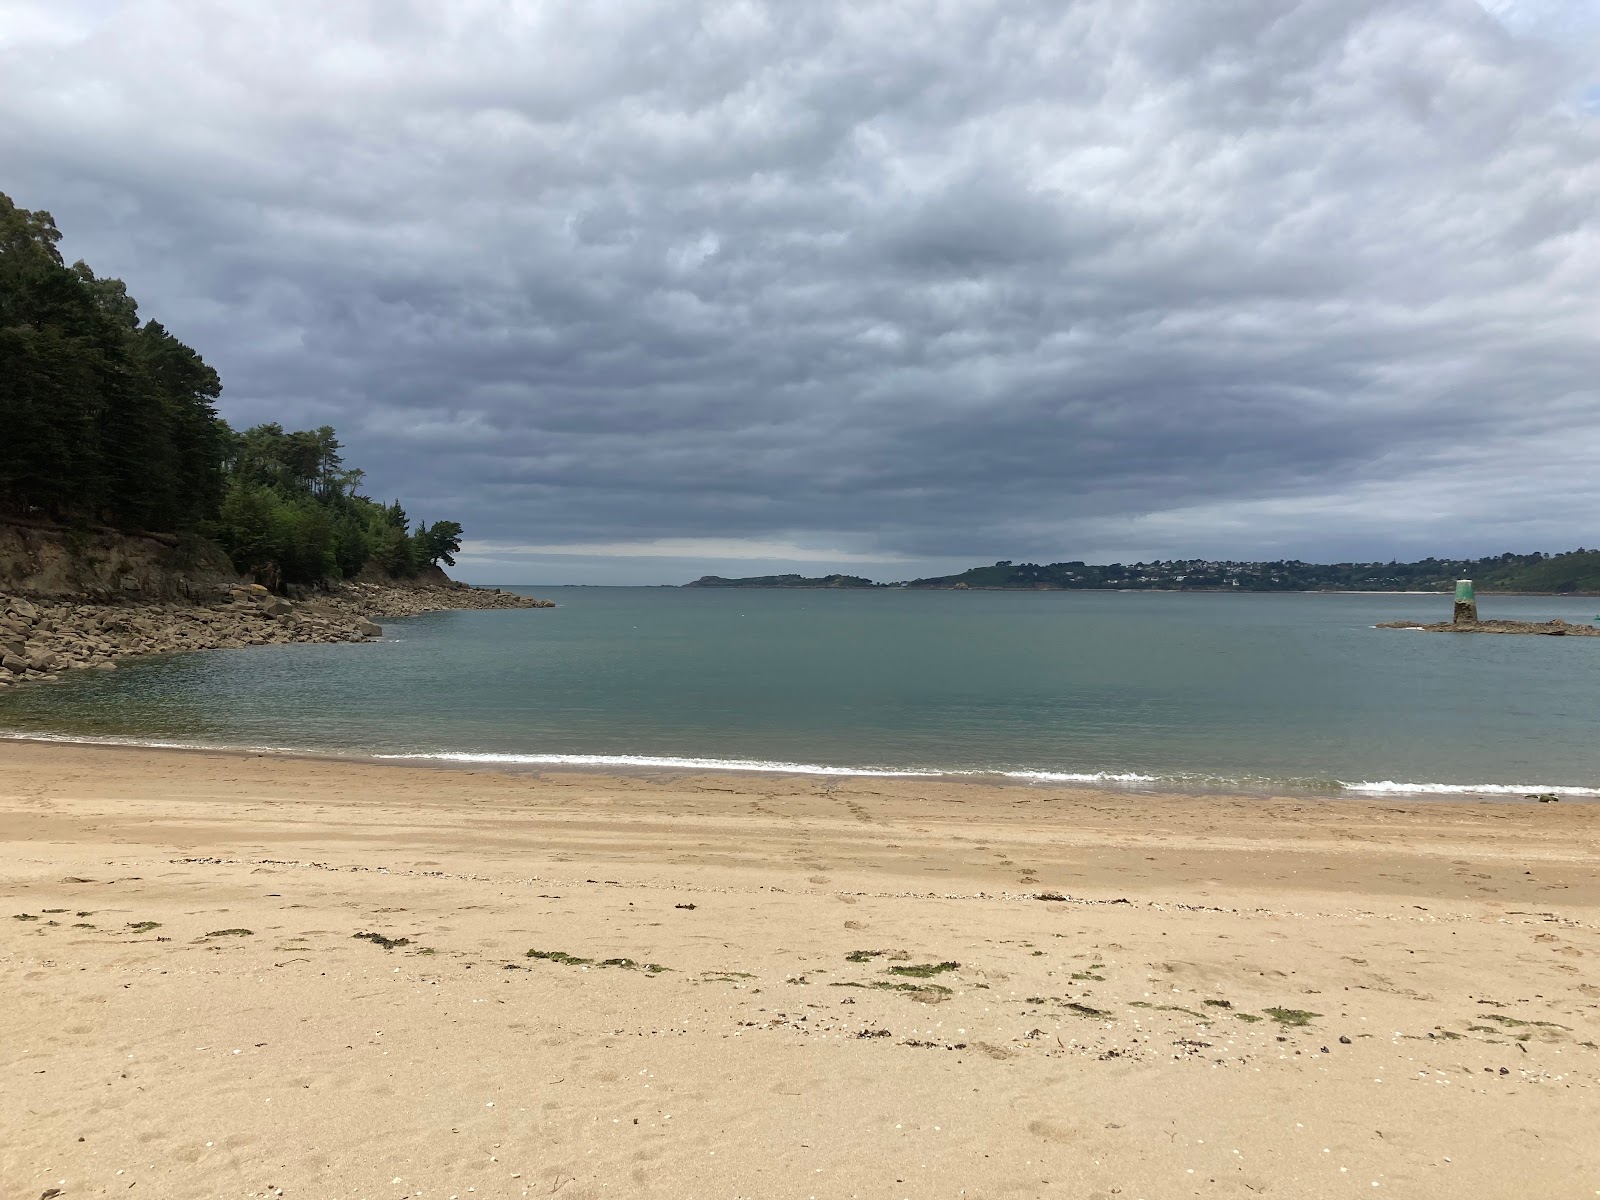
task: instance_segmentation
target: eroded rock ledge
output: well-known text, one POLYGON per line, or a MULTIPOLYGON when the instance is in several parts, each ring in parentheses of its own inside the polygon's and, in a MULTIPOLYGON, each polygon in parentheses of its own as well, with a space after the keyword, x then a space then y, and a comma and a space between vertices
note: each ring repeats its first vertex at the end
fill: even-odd
POLYGON ((79 669, 114 669, 119 662, 137 656, 268 644, 357 642, 382 635, 378 619, 404 617, 437 610, 537 608, 555 607, 552 601, 451 583, 404 586, 352 583, 328 592, 311 592, 294 601, 275 596, 258 586, 234 588, 226 599, 208 603, 112 603, 29 599, 0 595, 0 687, 54 680, 64 672, 79 669))
POLYGON ((1600 637, 1600 625, 1582 625, 1569 623, 1562 619, 1557 618, 1547 622, 1528 622, 1509 620, 1482 620, 1475 622, 1448 622, 1426 623, 1414 621, 1395 621, 1380 623, 1375 627, 1382 629, 1416 629, 1431 632, 1540 635, 1547 636, 1577 636, 1600 637))

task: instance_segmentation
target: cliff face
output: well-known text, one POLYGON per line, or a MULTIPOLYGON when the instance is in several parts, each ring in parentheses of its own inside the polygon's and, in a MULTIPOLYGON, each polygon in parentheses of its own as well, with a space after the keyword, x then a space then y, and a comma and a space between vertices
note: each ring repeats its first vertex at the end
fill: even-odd
POLYGON ((468 585, 452 580, 439 565, 433 564, 422 567, 415 575, 403 580, 392 579, 375 561, 369 560, 359 573, 352 578, 350 582, 388 588, 412 586, 417 587, 467 587, 468 585))
POLYGON ((203 541, 161 534, 136 535, 103 528, 85 531, 0 519, 0 592, 24 596, 159 600, 191 600, 223 595, 248 581, 241 579, 220 549, 203 541))

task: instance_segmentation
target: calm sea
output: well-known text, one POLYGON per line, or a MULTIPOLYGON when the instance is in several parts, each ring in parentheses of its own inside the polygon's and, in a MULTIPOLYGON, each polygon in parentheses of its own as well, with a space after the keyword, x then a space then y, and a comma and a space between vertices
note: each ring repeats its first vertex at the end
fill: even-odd
MULTIPOLYGON (((385 640, 370 645, 265 647, 167 657, 108 672, 80 672, 54 686, 0 693, 0 728, 37 734, 212 746, 249 746, 487 762, 795 768, 818 772, 968 772, 1187 787, 1444 792, 1558 790, 1600 796, 1600 639, 1432 635, 1371 628, 1382 619, 1447 617, 1448 596, 784 591, 717 591, 640 588, 527 588, 558 601, 556 610, 441 613, 387 623, 385 640)), ((1600 600, 1486 597, 1484 616, 1590 621, 1600 600)))

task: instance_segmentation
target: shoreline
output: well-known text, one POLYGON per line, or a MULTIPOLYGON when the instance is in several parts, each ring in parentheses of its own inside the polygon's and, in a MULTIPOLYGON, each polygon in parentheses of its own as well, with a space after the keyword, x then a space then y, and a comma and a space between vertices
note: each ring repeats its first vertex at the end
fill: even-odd
POLYGON ((739 1195, 1049 1197, 1290 1194, 1312 1200, 1367 1194, 1498 1199, 1591 1190, 1600 1180, 1600 985, 1600 813, 1590 806, 1153 795, 1134 807, 1107 790, 894 779, 409 771, 393 764, 0 741, 0 1041, 17 1088, 0 1089, 0 1188, 6 1195, 146 1193, 183 1200, 214 1196, 558 1197, 739 1195))
POLYGON ((1023 770, 895 769, 679 757, 584 754, 404 753, 274 746, 233 746, 149 740, 126 737, 0 729, 0 746, 8 742, 90 748, 362 764, 535 778, 548 774, 600 775, 639 779, 712 777, 750 785, 774 781, 891 781, 972 787, 1093 789, 1110 795, 1317 801, 1392 800, 1399 802, 1480 802, 1530 804, 1550 796, 1574 805, 1600 802, 1600 787, 1564 784, 1472 784, 1333 781, 1333 786, 1293 786, 1291 782, 1216 778, 1205 780, 1111 772, 1077 773, 1023 770))
MULTIPOLYGON (((1125 795, 1238 795, 1332 799, 1379 795, 1442 800, 1481 797, 1521 804, 1543 795, 1578 804, 1600 799, 1600 787, 1576 780, 1565 782, 1423 779, 1374 775, 1280 777, 1173 771, 1165 774, 1123 767, 1081 771, 1015 765, 983 768, 750 760, 693 754, 565 753, 498 752, 472 749, 222 745, 187 740, 182 733, 153 737, 77 733, 68 722, 45 728, 0 728, 0 738, 386 762, 526 774, 564 770, 635 774, 713 774, 729 778, 923 779, 982 785, 1094 787, 1125 795)), ((356 584, 294 603, 265 595, 264 589, 237 589, 230 602, 205 605, 135 603, 116 606, 0 600, 0 696, 7 686, 54 682, 66 667, 111 669, 118 662, 205 649, 241 648, 245 645, 359 641, 382 631, 370 619, 453 609, 554 607, 552 602, 501 590, 448 583, 390 587, 356 584), (78 644, 76 661, 58 662, 51 644, 78 644), (48 657, 30 660, 17 673, 14 650, 48 657)), ((1534 630, 1596 634, 1558 621, 1534 630)), ((29 719, 46 725, 49 713, 33 713, 29 719)))

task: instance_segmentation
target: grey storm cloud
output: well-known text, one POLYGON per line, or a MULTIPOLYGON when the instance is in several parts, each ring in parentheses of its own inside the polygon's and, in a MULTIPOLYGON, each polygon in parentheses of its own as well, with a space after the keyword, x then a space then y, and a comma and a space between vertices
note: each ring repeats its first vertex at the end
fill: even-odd
POLYGON ((125 279, 144 306, 218 366, 232 423, 335 424, 378 495, 466 524, 479 561, 502 568, 550 552, 843 562, 1188 555, 1358 557, 1593 544, 1600 506, 1600 113, 1600 15, 1593 4, 1501 0, 1156 0, 510 3, 13 3, 0 33, 0 189, 57 215, 70 254, 125 279))

